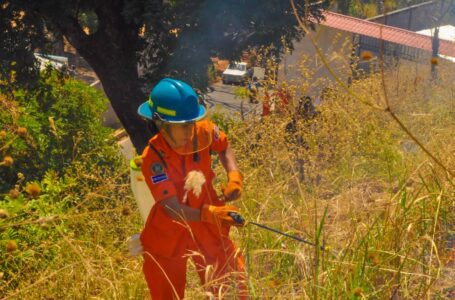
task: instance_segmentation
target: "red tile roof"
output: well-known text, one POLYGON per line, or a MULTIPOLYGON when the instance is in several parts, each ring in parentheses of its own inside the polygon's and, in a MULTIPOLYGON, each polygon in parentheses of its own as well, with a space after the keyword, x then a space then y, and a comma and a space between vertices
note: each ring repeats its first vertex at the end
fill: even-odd
MULTIPOLYGON (((390 42, 428 51, 432 52, 432 37, 427 36, 403 29, 377 23, 344 15, 328 11, 324 11, 324 15, 327 20, 321 21, 322 25, 333 28, 366 36, 390 42)), ((450 41, 440 39, 439 54, 455 57, 455 43, 450 41)))

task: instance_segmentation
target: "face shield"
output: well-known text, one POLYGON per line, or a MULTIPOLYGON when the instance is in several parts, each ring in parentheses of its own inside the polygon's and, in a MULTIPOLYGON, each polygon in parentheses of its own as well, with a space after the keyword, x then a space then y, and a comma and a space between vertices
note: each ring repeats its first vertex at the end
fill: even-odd
POLYGON ((204 119, 194 122, 178 123, 162 122, 160 128, 160 132, 163 136, 171 148, 180 155, 186 155, 195 153, 210 147, 212 140, 212 132, 211 123, 204 119))

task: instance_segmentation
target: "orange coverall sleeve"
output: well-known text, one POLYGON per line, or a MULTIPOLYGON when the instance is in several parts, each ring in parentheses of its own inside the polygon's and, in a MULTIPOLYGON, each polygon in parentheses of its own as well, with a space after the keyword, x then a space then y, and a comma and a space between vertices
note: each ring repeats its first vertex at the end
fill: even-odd
POLYGON ((228 146, 228 139, 225 133, 221 131, 219 127, 215 124, 213 124, 212 137, 212 143, 210 149, 219 153, 225 150, 228 146))
POLYGON ((154 198, 155 202, 161 201, 177 195, 177 192, 174 184, 170 178, 168 171, 165 166, 160 157, 148 146, 144 151, 142 157, 142 165, 141 167, 144 178, 154 198))

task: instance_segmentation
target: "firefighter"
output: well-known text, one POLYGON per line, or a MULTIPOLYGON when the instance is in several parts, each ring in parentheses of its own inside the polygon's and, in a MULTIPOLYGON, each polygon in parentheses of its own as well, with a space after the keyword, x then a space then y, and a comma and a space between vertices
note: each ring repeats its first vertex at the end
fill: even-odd
POLYGON ((244 260, 229 236, 230 226, 244 226, 235 222, 228 214, 238 212, 236 207, 225 203, 238 199, 242 191, 242 176, 237 166, 233 152, 224 133, 206 118, 207 110, 198 102, 198 98, 192 87, 181 81, 165 77, 152 89, 149 99, 139 107, 138 113, 159 131, 149 140, 148 145, 143 152, 141 167, 145 180, 155 200, 140 237, 143 250, 144 263, 143 269, 152 299, 183 299, 186 280, 186 265, 189 257, 193 259, 202 284, 210 287, 210 291, 215 295, 222 295, 229 286, 230 296, 234 290, 239 299, 247 298, 244 269, 244 260), (211 168, 211 152, 217 152, 221 162, 227 172, 228 182, 222 196, 218 196, 212 184, 214 174, 211 168), (203 175, 199 183, 199 189, 188 190, 185 183, 189 175, 195 172, 203 175))

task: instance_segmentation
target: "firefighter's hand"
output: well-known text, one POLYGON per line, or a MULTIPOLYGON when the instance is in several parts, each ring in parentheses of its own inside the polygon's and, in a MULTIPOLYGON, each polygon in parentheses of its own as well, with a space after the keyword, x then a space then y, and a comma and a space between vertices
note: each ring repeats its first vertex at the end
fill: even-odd
POLYGON ((243 183, 242 185, 242 179, 243 179, 241 174, 239 171, 235 170, 236 171, 230 171, 228 174, 228 183, 226 187, 222 190, 223 192, 225 202, 226 201, 231 201, 236 200, 241 197, 243 183))
POLYGON ((244 226, 244 221, 240 222, 238 218, 232 216, 239 216, 237 207, 229 205, 219 206, 208 205, 204 205, 201 210, 201 221, 213 224, 219 226, 219 225, 224 226, 235 226, 240 227, 244 226))

